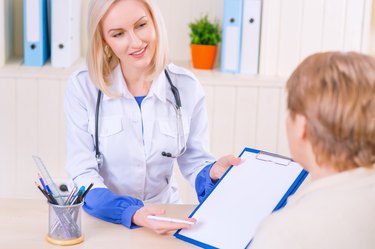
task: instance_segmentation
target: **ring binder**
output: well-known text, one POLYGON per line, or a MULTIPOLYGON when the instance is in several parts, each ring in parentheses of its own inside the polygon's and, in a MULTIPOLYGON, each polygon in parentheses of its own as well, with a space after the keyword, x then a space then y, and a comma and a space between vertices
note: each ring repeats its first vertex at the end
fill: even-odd
POLYGON ((258 74, 259 63, 260 45, 261 16, 262 2, 261 0, 244 0, 243 5, 242 30, 241 55, 240 72, 245 74, 254 75, 258 74))
POLYGON ((51 10, 52 14, 51 25, 51 63, 53 67, 65 68, 69 67, 79 58, 80 54, 80 22, 81 4, 81 0, 51 0, 51 10))
POLYGON ((24 0, 23 12, 24 14, 24 64, 27 66, 36 66, 40 67, 44 65, 49 55, 48 33, 47 26, 48 22, 47 17, 47 0, 24 0))
POLYGON ((224 0, 224 6, 223 29, 221 55, 221 71, 228 73, 238 73, 240 70, 241 42, 242 22, 241 23, 242 14, 242 10, 243 0, 224 0))

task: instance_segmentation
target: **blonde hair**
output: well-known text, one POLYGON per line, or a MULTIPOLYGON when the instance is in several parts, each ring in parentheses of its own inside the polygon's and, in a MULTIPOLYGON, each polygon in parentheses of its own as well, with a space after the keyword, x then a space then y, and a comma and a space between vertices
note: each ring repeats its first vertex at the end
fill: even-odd
MULTIPOLYGON (((119 63, 119 59, 115 56, 107 45, 105 45, 101 26, 101 20, 108 10, 117 0, 90 0, 88 11, 88 23, 87 27, 88 31, 88 47, 86 61, 90 77, 95 86, 108 96, 117 96, 117 93, 110 92, 110 87, 112 83, 110 77, 113 70, 119 63)), ((168 47, 167 34, 163 18, 159 9, 153 2, 152 0, 136 0, 142 2, 150 13, 156 32, 156 47, 154 55, 151 62, 151 67, 146 80, 151 80, 160 73, 164 69, 168 62, 168 47)))
POLYGON ((307 118, 307 135, 311 143, 318 164, 329 163, 337 170, 342 171, 359 167, 372 167, 375 163, 375 58, 355 52, 327 52, 312 55, 305 59, 292 74, 287 83, 288 97, 287 101, 288 107, 292 114, 301 114, 307 118))

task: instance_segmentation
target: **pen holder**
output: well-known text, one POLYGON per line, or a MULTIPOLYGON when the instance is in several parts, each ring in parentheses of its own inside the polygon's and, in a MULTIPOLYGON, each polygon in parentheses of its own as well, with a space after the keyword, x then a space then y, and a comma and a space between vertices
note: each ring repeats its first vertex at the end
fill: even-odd
POLYGON ((58 205, 52 204, 48 202, 49 208, 49 216, 48 233, 46 237, 47 241, 53 244, 60 245, 72 245, 77 244, 83 242, 84 238, 82 234, 81 227, 81 209, 83 202, 77 204, 71 205, 58 205))

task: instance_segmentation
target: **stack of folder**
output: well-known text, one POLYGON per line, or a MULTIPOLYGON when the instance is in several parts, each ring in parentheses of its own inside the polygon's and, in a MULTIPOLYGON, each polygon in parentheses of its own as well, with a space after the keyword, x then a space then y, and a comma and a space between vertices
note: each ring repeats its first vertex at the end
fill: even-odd
POLYGON ((224 0, 223 36, 221 56, 221 71, 229 73, 240 73, 253 75, 258 74, 259 68, 260 40, 261 22, 262 0, 224 0))
POLYGON ((81 0, 24 0, 24 64, 27 66, 34 66, 39 67, 44 65, 51 54, 51 63, 53 67, 69 67, 77 60, 80 55, 80 22, 81 0))

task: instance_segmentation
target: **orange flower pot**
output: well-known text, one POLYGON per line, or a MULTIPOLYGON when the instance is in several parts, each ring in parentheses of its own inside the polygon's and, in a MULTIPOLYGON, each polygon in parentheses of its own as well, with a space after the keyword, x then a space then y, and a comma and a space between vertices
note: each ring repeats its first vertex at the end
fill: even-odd
POLYGON ((213 45, 207 45, 191 44, 191 50, 192 62, 193 68, 200 69, 212 69, 215 61, 216 52, 217 50, 217 46, 213 45))

